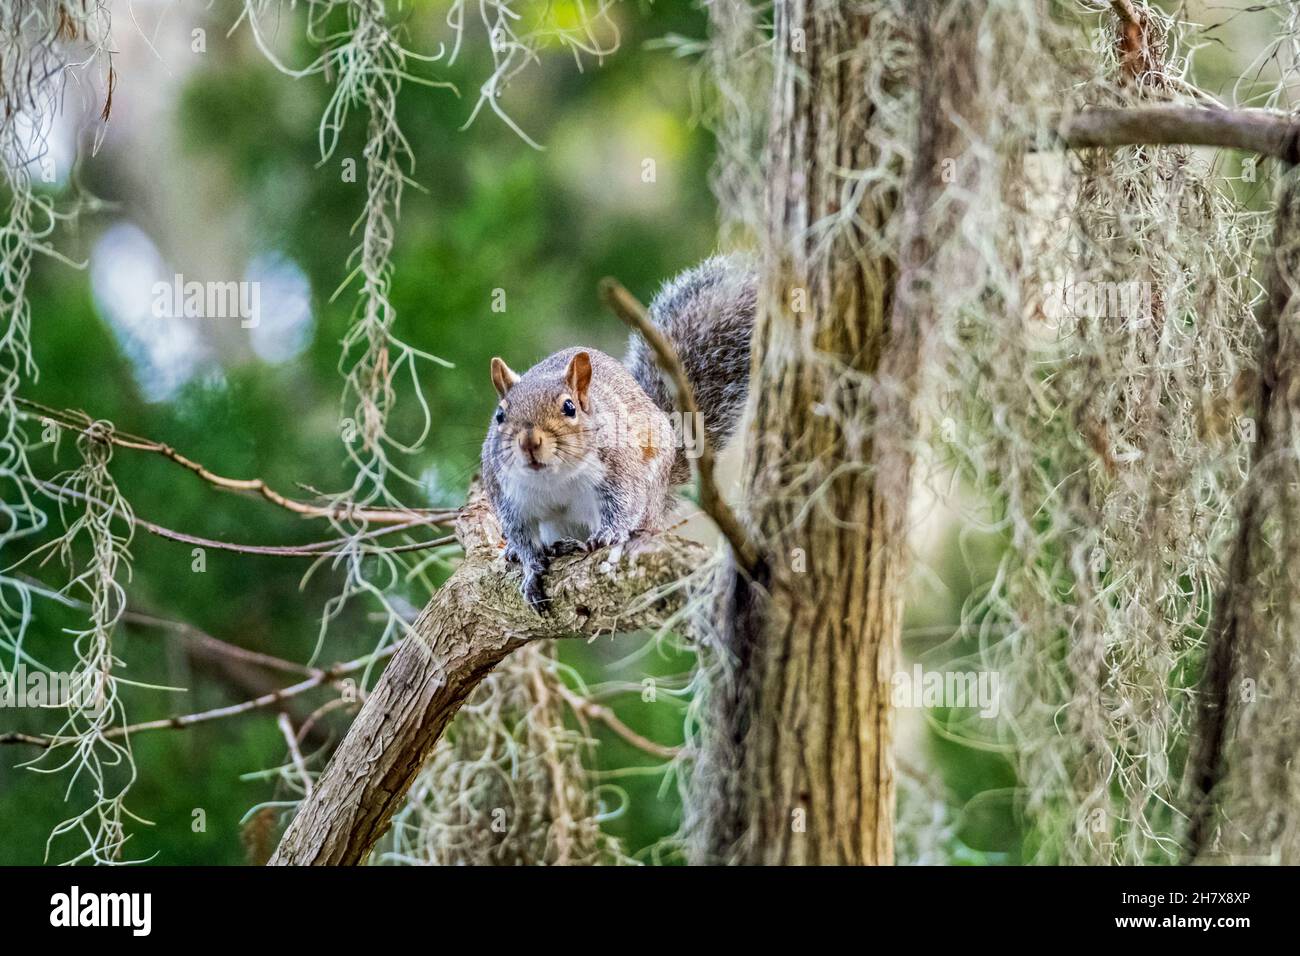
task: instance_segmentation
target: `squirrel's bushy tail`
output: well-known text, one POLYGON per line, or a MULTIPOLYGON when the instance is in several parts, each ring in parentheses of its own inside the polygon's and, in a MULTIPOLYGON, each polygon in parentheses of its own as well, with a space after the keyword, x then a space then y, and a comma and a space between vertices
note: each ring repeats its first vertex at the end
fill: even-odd
MULTIPOLYGON (((756 260, 745 254, 712 257, 667 282, 649 306, 649 316, 672 343, 694 391, 708 442, 716 451, 724 448, 735 430, 746 401, 750 369, 750 344, 755 315, 758 277, 756 260)), ((625 361, 626 367, 656 405, 667 412, 676 411, 672 389, 657 366, 652 350, 639 335, 632 335, 625 361)), ((673 480, 686 481, 691 470, 683 448, 679 447, 673 480)))

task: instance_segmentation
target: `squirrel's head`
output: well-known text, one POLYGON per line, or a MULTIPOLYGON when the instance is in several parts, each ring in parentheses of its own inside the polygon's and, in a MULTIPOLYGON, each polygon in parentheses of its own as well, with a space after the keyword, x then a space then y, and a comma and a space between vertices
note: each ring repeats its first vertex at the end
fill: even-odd
POLYGON ((510 369, 502 359, 494 357, 491 363, 492 381, 500 399, 491 426, 497 464, 503 472, 541 475, 566 473, 585 464, 593 444, 589 439, 593 429, 589 396, 592 374, 591 358, 586 351, 577 351, 559 373, 538 366, 521 376, 510 369))

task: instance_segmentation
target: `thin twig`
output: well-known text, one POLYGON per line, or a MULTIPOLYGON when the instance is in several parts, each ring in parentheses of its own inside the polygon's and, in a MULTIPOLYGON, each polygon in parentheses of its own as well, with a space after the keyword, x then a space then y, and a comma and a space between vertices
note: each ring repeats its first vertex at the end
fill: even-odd
MULTIPOLYGON (((220 639, 188 623, 133 610, 128 607, 121 617, 122 622, 143 627, 170 631, 195 646, 224 657, 280 671, 308 676, 323 674, 322 669, 301 664, 261 652, 253 651, 220 639)), ((19 574, 19 578, 35 593, 74 609, 86 611, 91 610, 88 603, 47 587, 37 579, 27 574, 19 574)))
MULTIPOLYGON (((622 284, 611 276, 600 281, 599 292, 607 307, 622 321, 645 338, 654 353, 658 366, 673 381, 682 415, 698 419, 699 411, 691 384, 671 343, 650 319, 645 308, 622 284)), ((700 488, 700 508, 710 517, 729 543, 739 565, 752 574, 758 565, 758 551, 733 510, 719 491, 714 474, 714 451, 701 429, 699 441, 699 455, 694 460, 700 488)))
POLYGON ((315 731, 316 725, 328 714, 334 710, 341 708, 358 707, 364 704, 365 696, 363 689, 359 685, 356 689, 356 699, 351 699, 342 696, 330 699, 310 713, 302 723, 297 735, 300 745, 315 731))
MULTIPOLYGON (((395 652, 397 644, 377 653, 333 666, 298 683, 243 702, 202 712, 176 716, 124 726, 110 728, 101 735, 106 739, 119 738, 142 732, 161 729, 179 729, 264 709, 326 684, 334 684, 345 677, 363 670, 375 661, 388 658, 395 652)), ((18 733, 0 734, 0 744, 28 744, 48 748, 74 742, 77 738, 52 735, 34 735, 18 733)))
POLYGON ((144 627, 170 631, 199 648, 230 659, 288 673, 295 673, 307 676, 315 676, 323 673, 320 669, 261 652, 250 650, 221 639, 185 622, 166 619, 138 611, 127 610, 121 619, 126 623, 144 627))
MULTIPOLYGON (((396 524, 350 537, 344 537, 298 546, 256 545, 225 542, 176 531, 131 514, 132 524, 158 537, 193 546, 253 555, 285 557, 308 557, 315 558, 340 556, 348 552, 326 550, 424 525, 425 521, 407 516, 406 524, 396 524)), ((70 498, 97 505, 104 504, 88 494, 40 479, 25 479, 50 495, 60 498, 70 498)), ((391 553, 423 550, 455 543, 456 539, 453 533, 426 541, 394 546, 385 550, 391 553)))
POLYGON ((30 745, 45 748, 49 746, 48 738, 41 736, 15 732, 8 733, 0 734, 0 745, 17 744, 30 745))
MULTIPOLYGON (((113 444, 124 448, 157 454, 193 473, 211 485, 220 489, 257 495, 275 505, 307 518, 336 518, 351 517, 357 520, 374 523, 403 523, 418 519, 420 523, 441 524, 453 521, 458 509, 381 509, 355 506, 345 503, 322 506, 287 497, 269 486, 262 478, 236 479, 216 474, 201 464, 185 456, 166 444, 115 430, 110 437, 113 444)), ((60 427, 72 430, 83 431, 95 421, 84 412, 50 407, 28 399, 16 398, 16 403, 60 427)))
POLYGON ((611 708, 594 702, 577 694, 564 685, 560 685, 559 692, 576 715, 600 721, 627 743, 636 748, 658 758, 671 760, 681 753, 682 748, 663 745, 636 732, 622 721, 611 708))

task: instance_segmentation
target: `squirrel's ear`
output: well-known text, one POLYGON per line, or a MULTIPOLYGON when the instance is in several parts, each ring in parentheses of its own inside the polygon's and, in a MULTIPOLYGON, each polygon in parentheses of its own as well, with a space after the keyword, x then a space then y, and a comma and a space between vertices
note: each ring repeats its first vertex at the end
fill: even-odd
POLYGON ((566 371, 565 380, 584 411, 589 411, 588 404, 588 391, 592 374, 592 368, 589 354, 583 350, 573 356, 566 371))
POLYGON ((499 357, 493 357, 491 361, 491 375, 493 384, 500 397, 504 398, 512 386, 519 380, 519 376, 507 366, 505 362, 499 357))

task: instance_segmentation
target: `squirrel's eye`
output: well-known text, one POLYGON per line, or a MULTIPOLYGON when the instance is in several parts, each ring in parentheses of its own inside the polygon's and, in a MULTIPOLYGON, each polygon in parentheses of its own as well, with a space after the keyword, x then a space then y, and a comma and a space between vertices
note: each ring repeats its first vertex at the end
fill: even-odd
POLYGON ((503 409, 498 408, 494 417, 495 421, 498 425, 504 424, 505 420, 505 413, 503 409))
POLYGON ((576 407, 571 399, 565 399, 565 400, 562 406, 562 411, 566 416, 571 418, 576 416, 576 407))

